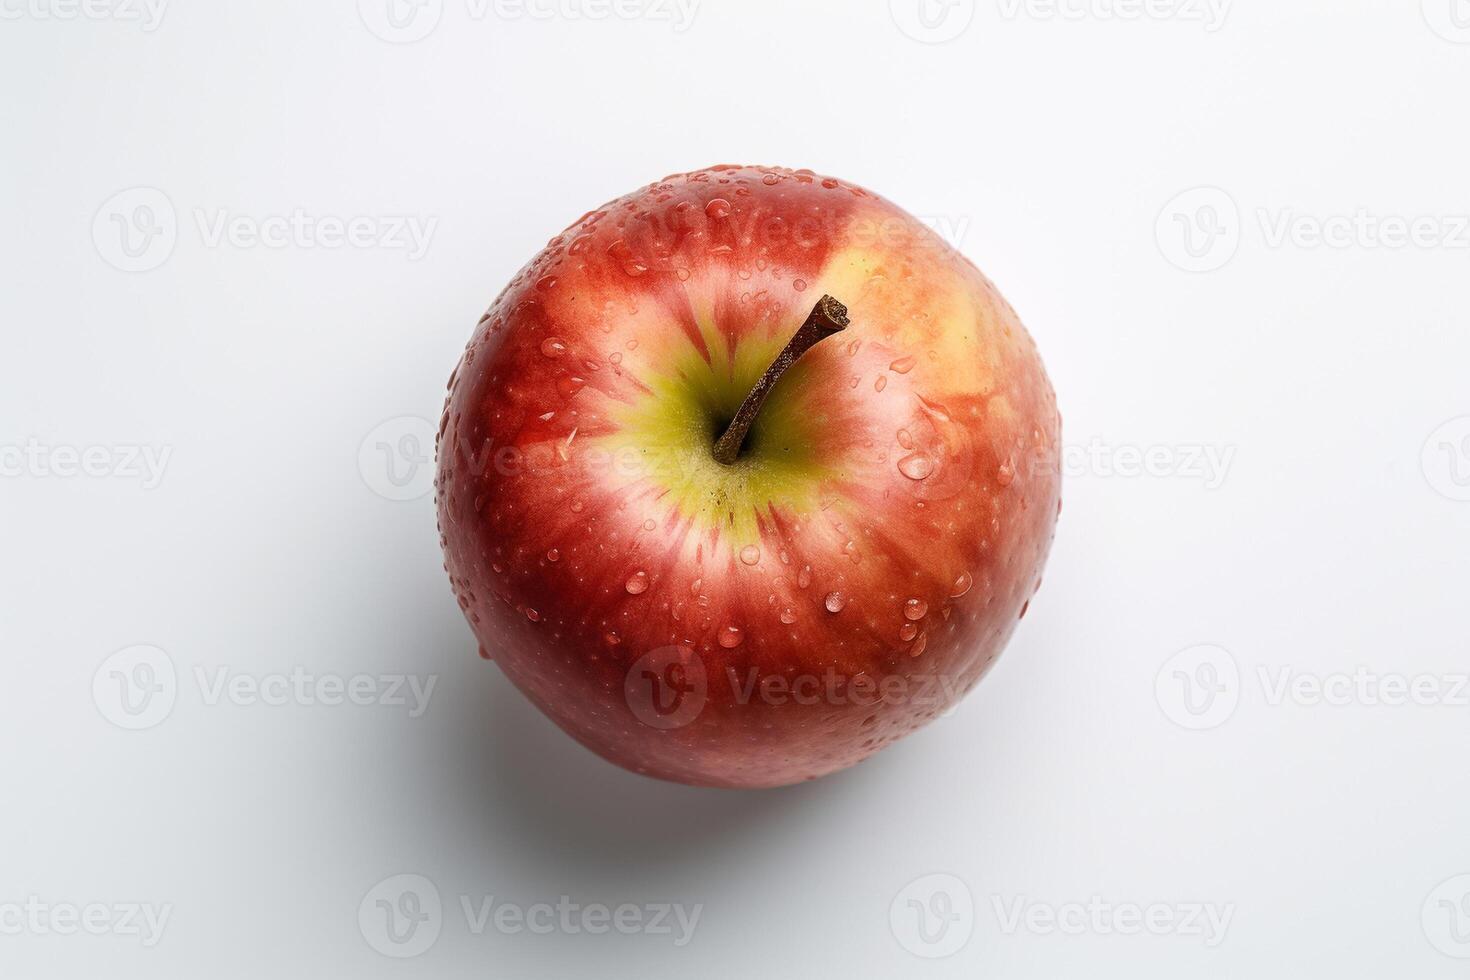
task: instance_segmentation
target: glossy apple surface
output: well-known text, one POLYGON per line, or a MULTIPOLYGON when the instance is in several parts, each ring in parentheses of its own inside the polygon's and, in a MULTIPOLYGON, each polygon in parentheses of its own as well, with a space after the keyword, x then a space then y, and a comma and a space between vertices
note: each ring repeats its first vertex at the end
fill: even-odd
POLYGON ((481 320, 453 376, 439 438, 437 496, 446 570, 483 651, 548 717, 590 749, 636 772, 699 785, 765 788, 813 778, 854 764, 942 713, 993 665, 1037 588, 1059 510, 1059 412, 1035 345, 1008 304, 973 264, 896 206, 849 183, 789 169, 720 167, 669 177, 584 215, 518 274, 481 320), (825 293, 847 305, 852 325, 813 347, 774 387, 733 466, 715 462, 710 449, 754 384, 825 293))

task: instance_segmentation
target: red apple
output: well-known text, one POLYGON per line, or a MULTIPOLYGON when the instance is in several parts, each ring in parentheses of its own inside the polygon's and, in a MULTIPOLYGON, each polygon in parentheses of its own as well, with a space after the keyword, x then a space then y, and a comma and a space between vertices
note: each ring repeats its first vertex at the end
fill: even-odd
POLYGON ((811 779, 852 765, 934 718, 975 685, 999 655, 1036 589, 1059 511, 1059 413, 1038 352, 1010 306, 973 264, 902 210, 852 183, 779 168, 721 166, 667 178, 582 216, 519 272, 483 317, 452 378, 440 433, 437 488, 442 541, 453 588, 483 649, 527 697, 569 734, 605 758, 640 773, 693 784, 760 788, 811 779), (718 442, 755 388, 748 430, 718 442), (810 317, 803 342, 775 363, 810 317))

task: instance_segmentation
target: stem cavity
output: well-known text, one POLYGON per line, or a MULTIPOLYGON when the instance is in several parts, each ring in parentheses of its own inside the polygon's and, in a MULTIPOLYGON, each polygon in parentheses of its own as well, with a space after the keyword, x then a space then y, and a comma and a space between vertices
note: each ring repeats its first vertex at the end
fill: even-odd
POLYGON ((789 367, 818 342, 845 329, 850 323, 847 307, 830 295, 823 295, 817 302, 806 320, 747 395, 733 419, 714 445, 712 453, 714 459, 724 465, 732 465, 739 455, 751 426, 770 392, 789 367))

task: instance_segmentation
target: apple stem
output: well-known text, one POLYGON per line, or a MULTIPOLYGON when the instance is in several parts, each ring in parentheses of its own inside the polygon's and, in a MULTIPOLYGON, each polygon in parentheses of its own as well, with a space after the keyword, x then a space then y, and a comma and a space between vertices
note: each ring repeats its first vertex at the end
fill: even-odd
POLYGON ((850 323, 847 308, 830 295, 823 295, 817 302, 806 320, 747 395, 733 419, 714 445, 712 453, 714 459, 724 465, 732 465, 739 455, 749 430, 770 392, 791 365, 820 341, 845 329, 850 323))

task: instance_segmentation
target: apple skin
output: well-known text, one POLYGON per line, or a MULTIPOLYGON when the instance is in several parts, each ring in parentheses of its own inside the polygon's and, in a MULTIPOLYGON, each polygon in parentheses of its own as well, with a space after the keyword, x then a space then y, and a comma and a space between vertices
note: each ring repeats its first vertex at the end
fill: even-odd
POLYGON ((583 216, 519 272, 481 320, 451 380, 439 437, 436 489, 442 544, 453 589, 486 656, 555 723, 595 753, 638 773, 701 786, 772 787, 815 778, 853 765, 938 716, 974 686, 996 660, 1037 588, 1060 509, 1060 415, 1037 349, 1010 306, 975 266, 894 204, 849 183, 784 168, 723 166, 668 177, 583 216), (734 466, 716 464, 708 450, 749 389, 825 292, 848 306, 852 325, 801 357, 774 389, 734 466))

